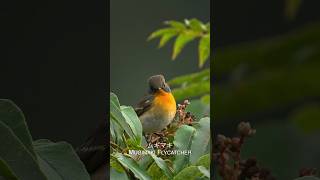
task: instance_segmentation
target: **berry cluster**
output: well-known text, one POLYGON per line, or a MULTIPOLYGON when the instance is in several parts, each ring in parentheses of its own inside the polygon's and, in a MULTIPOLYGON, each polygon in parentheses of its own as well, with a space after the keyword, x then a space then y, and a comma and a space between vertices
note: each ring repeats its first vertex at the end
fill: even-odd
POLYGON ((242 122, 238 125, 238 129, 237 129, 239 136, 231 138, 227 137, 223 135, 218 135, 214 146, 213 157, 215 162, 217 163, 219 175, 225 180, 244 180, 248 179, 253 180, 273 180, 275 179, 271 174, 269 170, 260 167, 257 162, 255 158, 250 158, 246 160, 242 160, 240 155, 241 153, 241 149, 246 139, 247 138, 253 136, 257 131, 251 127, 250 123, 246 122, 242 122))

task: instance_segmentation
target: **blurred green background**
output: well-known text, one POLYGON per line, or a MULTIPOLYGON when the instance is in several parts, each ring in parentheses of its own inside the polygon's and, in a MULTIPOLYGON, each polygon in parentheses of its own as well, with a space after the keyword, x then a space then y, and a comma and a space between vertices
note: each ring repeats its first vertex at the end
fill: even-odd
MULTIPOLYGON (((197 42, 189 43, 175 61, 171 61, 172 47, 172 40, 167 45, 160 49, 157 48, 158 40, 147 42, 147 37, 154 31, 163 27, 163 22, 169 20, 175 20, 182 21, 185 19, 197 18, 204 22, 209 22, 210 12, 210 0, 196 1, 171 0, 153 1, 143 0, 139 1, 119 0, 110 0, 110 14, 111 18, 110 25, 110 90, 118 96, 121 103, 127 105, 135 105, 147 91, 147 80, 149 76, 157 74, 163 74, 168 81, 174 77, 199 71, 198 65, 197 42)), ((206 63, 206 67, 210 63, 206 63)))
POLYGON ((226 10, 229 6, 217 3, 213 9, 215 16, 214 22, 216 30, 213 36, 217 39, 214 57, 214 68, 212 72, 216 81, 212 88, 214 92, 213 103, 211 107, 214 115, 214 133, 232 136, 236 134, 237 124, 241 121, 249 121, 258 133, 245 144, 242 153, 243 158, 256 157, 261 166, 270 168, 273 175, 278 179, 284 180, 297 178, 300 168, 315 168, 320 169, 320 81, 320 16, 316 7, 320 7, 318 1, 289 1, 248 1, 236 3, 228 10, 234 16, 221 17, 222 9, 226 10))

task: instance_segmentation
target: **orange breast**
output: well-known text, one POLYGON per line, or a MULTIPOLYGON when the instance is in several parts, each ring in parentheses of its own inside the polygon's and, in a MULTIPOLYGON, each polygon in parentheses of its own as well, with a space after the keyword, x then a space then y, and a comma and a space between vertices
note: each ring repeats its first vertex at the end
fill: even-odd
POLYGON ((174 116, 176 112, 176 102, 172 94, 170 93, 168 93, 161 89, 155 94, 154 105, 158 108, 164 111, 170 116, 174 116))

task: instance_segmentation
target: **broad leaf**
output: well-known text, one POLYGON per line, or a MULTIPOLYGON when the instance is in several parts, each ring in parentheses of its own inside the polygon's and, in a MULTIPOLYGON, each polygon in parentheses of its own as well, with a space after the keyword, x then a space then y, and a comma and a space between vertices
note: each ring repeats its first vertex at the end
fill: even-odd
POLYGON ((150 155, 154 160, 157 165, 164 173, 168 178, 172 178, 173 176, 172 172, 169 168, 165 161, 159 157, 158 157, 154 154, 150 154, 150 155))
POLYGON ((141 180, 151 180, 150 176, 146 173, 147 172, 138 165, 136 161, 131 158, 120 153, 116 153, 111 156, 114 156, 122 165, 123 166, 131 170, 135 176, 141 180))
POLYGON ((173 179, 174 180, 179 180, 194 179, 198 178, 202 176, 202 174, 198 168, 197 166, 190 166, 186 168, 185 168, 176 175, 173 179))
POLYGON ((115 168, 110 168, 110 180, 129 180, 129 179, 127 175, 125 172, 120 172, 114 169, 115 168))
POLYGON ((121 106, 121 110, 122 114, 126 121, 129 125, 135 136, 139 145, 141 145, 142 135, 142 125, 140 121, 140 120, 132 107, 126 106, 121 106))
POLYGON ((210 154, 206 154, 206 155, 201 156, 198 160, 196 164, 198 166, 202 166, 208 169, 210 168, 210 154))
POLYGON ((201 120, 194 126, 196 129, 196 131, 193 137, 191 147, 192 155, 191 153, 190 158, 189 160, 191 164, 195 164, 199 158, 203 155, 204 155, 210 140, 210 118, 206 117, 206 118, 199 119, 201 120))
MULTIPOLYGON (((192 144, 192 139, 196 130, 192 126, 182 125, 176 132, 175 134, 173 143, 176 149, 177 150, 182 151, 186 151, 190 150, 191 142, 192 144)), ((175 154, 175 159, 173 163, 173 168, 175 172, 173 173, 177 174, 180 171, 186 166, 188 165, 189 159, 189 155, 185 155, 177 154, 176 156, 175 154)))
POLYGON ((112 120, 123 129, 126 131, 130 138, 137 140, 135 135, 134 135, 132 130, 128 124, 125 118, 124 118, 120 109, 114 101, 110 101, 110 116, 111 120, 112 120))
POLYGON ((35 153, 37 153, 41 170, 46 174, 49 180, 62 180, 69 179, 86 180, 90 180, 90 177, 81 161, 73 149, 70 145, 64 142, 53 143, 48 140, 38 140, 34 142, 35 153))
POLYGON ((10 128, 10 127, 5 124, 0 120, 0 140, 1 144, 0 149, 0 156, 2 163, 0 164, 5 165, 4 169, 0 170, 2 176, 5 175, 9 177, 14 174, 18 179, 30 179, 45 180, 47 179, 41 170, 36 159, 18 138, 10 128), (8 170, 12 171, 9 174, 8 170))
POLYGON ((0 121, 7 125, 14 133, 20 141, 26 148, 31 154, 36 159, 35 154, 32 145, 32 138, 28 129, 28 127, 26 123, 25 118, 22 112, 12 101, 5 99, 0 99, 0 121))
POLYGON ((17 180, 17 178, 13 171, 9 168, 8 164, 4 163, 6 162, 0 158, 0 180, 1 180, 1 177, 5 177, 7 179, 13 180, 17 180))

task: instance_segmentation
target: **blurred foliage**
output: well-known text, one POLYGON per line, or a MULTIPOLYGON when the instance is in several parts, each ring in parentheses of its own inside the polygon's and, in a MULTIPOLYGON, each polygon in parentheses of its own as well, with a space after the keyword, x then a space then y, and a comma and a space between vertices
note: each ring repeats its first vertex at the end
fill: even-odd
POLYGON ((320 128, 320 105, 318 104, 310 104, 308 105, 301 107, 303 108, 299 108, 294 112, 293 112, 289 118, 297 127, 301 128, 304 132, 309 133, 316 133, 320 128))
POLYGON ((256 157, 265 167, 269 167, 277 179, 292 179, 296 178, 299 170, 304 167, 314 167, 319 169, 320 155, 319 157, 320 145, 318 140, 320 137, 320 117, 319 110, 320 84, 318 83, 320 75, 320 24, 314 23, 305 25, 305 26, 290 33, 271 38, 258 40, 259 41, 249 42, 218 49, 215 54, 215 65, 214 74, 218 80, 214 86, 215 93, 214 110, 216 126, 224 127, 223 131, 229 131, 230 126, 242 120, 250 120, 253 125, 257 128, 257 133, 255 137, 246 143, 242 152, 245 157, 256 157))
POLYGON ((217 120, 230 119, 236 117, 243 118, 247 118, 249 114, 257 114, 267 110, 271 111, 275 109, 287 107, 305 100, 314 98, 319 96, 320 90, 319 83, 316 83, 319 76, 320 40, 320 26, 316 23, 302 29, 281 37, 249 43, 231 47, 221 50, 217 50, 215 68, 215 76, 219 79, 225 79, 225 81, 219 83, 214 86, 216 97, 214 105, 215 113, 217 120))
POLYGON ((156 38, 160 38, 159 47, 160 48, 162 47, 174 37, 176 37, 173 48, 172 59, 175 60, 182 50, 186 45, 188 43, 196 39, 199 39, 198 48, 199 63, 199 67, 202 67, 208 59, 210 55, 210 23, 205 24, 197 19, 194 18, 189 20, 187 18, 184 22, 174 21, 166 21, 164 24, 168 26, 168 27, 160 29, 152 33, 148 38, 149 41, 156 38))
POLYGON ((33 141, 26 123, 25 118, 21 110, 10 100, 0 99, 0 140, 1 144, 0 149, 0 179, 8 179, 12 180, 25 179, 50 180, 75 179, 84 180, 89 180, 90 178, 84 166, 70 144, 63 142, 54 143, 48 140, 43 139, 41 140, 33 141))
POLYGON ((171 140, 176 150, 190 150, 193 152, 188 155, 181 155, 177 154, 172 157, 170 156, 159 156, 159 154, 153 154, 137 155, 129 154, 129 150, 141 150, 146 151, 157 150, 152 147, 150 148, 145 147, 147 146, 145 138, 142 135, 142 125, 137 116, 131 107, 120 105, 119 101, 116 95, 110 92, 110 131, 111 135, 110 144, 110 163, 111 169, 110 173, 111 179, 129 179, 133 176, 142 180, 149 179, 170 179, 181 180, 186 178, 190 179, 190 172, 192 172, 192 179, 202 177, 202 179, 209 179, 208 170, 210 166, 210 148, 208 148, 210 139, 210 120, 208 117, 202 118, 198 121, 194 122, 192 126, 182 125, 176 132, 173 139, 171 140))
POLYGON ((285 15, 287 19, 291 20, 295 18, 301 5, 302 1, 303 0, 285 0, 285 15))

